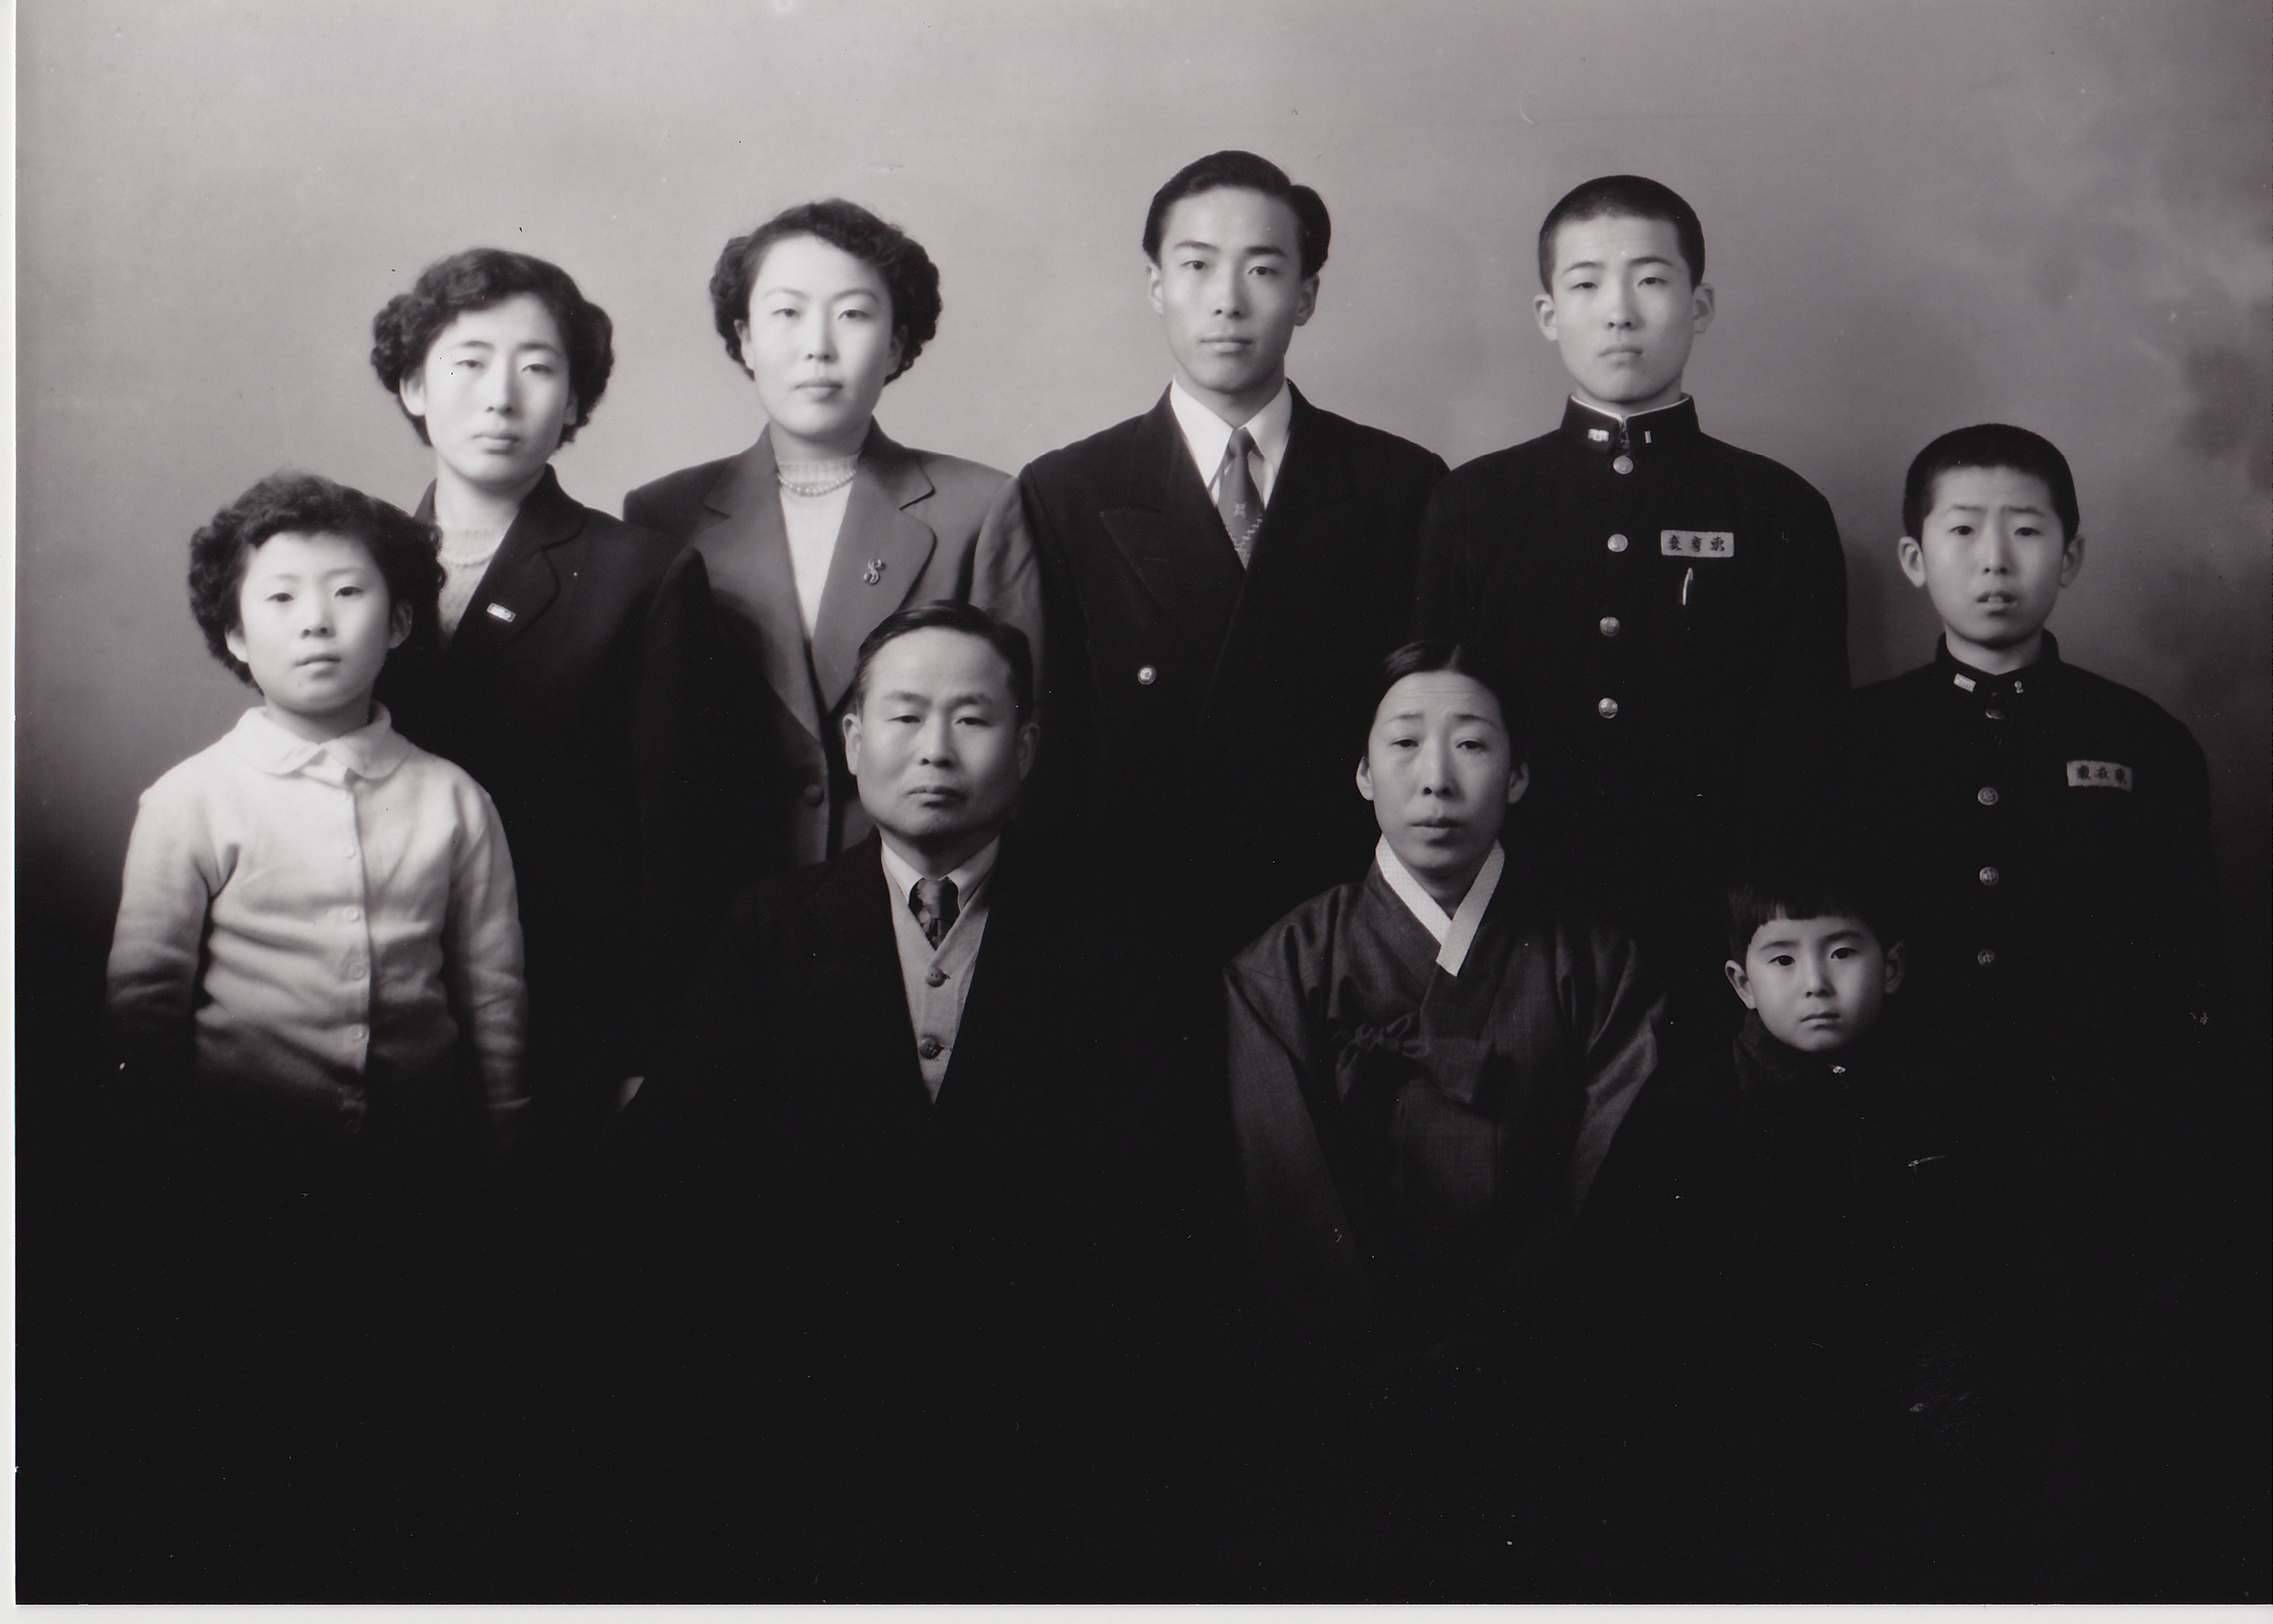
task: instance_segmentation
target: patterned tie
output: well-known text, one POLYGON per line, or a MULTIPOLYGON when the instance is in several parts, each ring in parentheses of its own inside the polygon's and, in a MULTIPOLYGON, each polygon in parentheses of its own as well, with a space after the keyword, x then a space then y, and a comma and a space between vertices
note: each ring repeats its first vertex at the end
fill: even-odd
POLYGON ((959 913, 958 890, 953 880, 946 878, 935 880, 918 879, 909 893, 908 906, 935 951, 955 924, 959 913))
POLYGON ((1249 471, 1247 457, 1256 448, 1254 439, 1244 426, 1231 435, 1217 477, 1217 509, 1243 566, 1248 565, 1256 536, 1263 520, 1264 504, 1249 471))

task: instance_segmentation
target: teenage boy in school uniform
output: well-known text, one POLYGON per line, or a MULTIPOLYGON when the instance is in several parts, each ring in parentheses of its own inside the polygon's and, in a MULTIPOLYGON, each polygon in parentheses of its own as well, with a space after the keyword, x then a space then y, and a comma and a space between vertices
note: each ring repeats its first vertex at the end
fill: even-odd
MULTIPOLYGON (((1438 486, 1423 530, 1416 634, 1460 641, 1509 665, 1532 706, 1537 767, 1534 812, 1545 849, 1560 852, 1592 900, 1627 921, 1652 957, 1675 967, 1714 965, 1715 890, 1740 807, 1775 804, 1807 786, 1797 762, 1819 739, 1847 689, 1844 556, 1826 500, 1790 469, 1705 436, 1682 379, 1692 346, 1715 315, 1700 222, 1688 204, 1659 182, 1619 175, 1587 182, 1555 205, 1539 230, 1537 327, 1557 348, 1576 386, 1556 431, 1466 465, 1438 486)), ((1725 1000, 1700 969, 1674 986, 1675 1006, 1722 1019, 1725 1000)))

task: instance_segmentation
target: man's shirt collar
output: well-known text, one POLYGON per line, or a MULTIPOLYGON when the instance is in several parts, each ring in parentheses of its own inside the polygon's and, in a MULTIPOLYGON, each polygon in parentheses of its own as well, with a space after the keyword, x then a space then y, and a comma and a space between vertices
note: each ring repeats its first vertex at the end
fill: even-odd
MULTIPOLYGON (((980 887, 990 876, 999 857, 1001 840, 998 837, 943 877, 956 884, 958 909, 967 911, 975 902, 980 887)), ((895 852, 890 843, 879 838, 884 871, 895 890, 896 905, 905 908, 910 892, 918 880, 926 877, 895 852)))
POLYGON ((326 767, 373 781, 386 778, 406 759, 411 746, 392 728, 390 715, 383 705, 375 704, 370 723, 322 742, 305 740, 276 723, 261 706, 247 710, 227 737, 232 750, 258 769, 282 777, 313 767, 317 776, 325 776, 326 767))
POLYGON ((1385 837, 1378 842, 1375 857, 1386 881, 1416 918, 1439 944, 1438 967, 1457 977, 1504 872, 1506 861, 1503 847, 1496 841, 1473 882, 1457 908, 1449 916, 1397 857, 1385 837))
POLYGON ((1169 391, 1171 407, 1205 485, 1215 480, 1235 426, 1246 426, 1268 467, 1275 472, 1283 463, 1291 432, 1292 397, 1290 384, 1283 379, 1277 394, 1242 426, 1230 425, 1186 390, 1178 381, 1171 381, 1169 391))

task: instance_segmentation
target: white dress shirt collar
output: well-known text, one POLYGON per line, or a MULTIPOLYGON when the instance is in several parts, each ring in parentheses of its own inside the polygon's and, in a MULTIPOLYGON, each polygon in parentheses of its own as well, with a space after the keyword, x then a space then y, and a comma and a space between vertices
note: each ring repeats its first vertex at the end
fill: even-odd
POLYGON ((1455 911, 1448 915, 1398 858, 1385 836, 1377 846, 1376 859, 1386 881, 1417 919, 1440 945, 1437 964, 1453 977, 1459 974, 1485 913, 1503 875, 1506 861, 1503 847, 1496 841, 1472 884, 1455 911))
POLYGON ((238 757, 263 771, 280 777, 295 774, 321 757, 366 780, 381 780, 392 774, 406 757, 409 744, 392 729, 390 715, 383 705, 374 704, 372 719, 365 726, 321 742, 305 740, 270 718, 264 706, 247 709, 226 739, 238 757))
POLYGON ((1291 431, 1292 396, 1290 385, 1283 380, 1278 393, 1242 426, 1230 425, 1173 380, 1168 390, 1171 406, 1203 482, 1213 497, 1225 453, 1236 426, 1244 426, 1255 441, 1257 456, 1249 462, 1259 496, 1267 504, 1287 451, 1291 431))
MULTIPOLYGON (((958 913, 967 912, 997 863, 1001 842, 999 837, 943 877, 953 882, 956 887, 958 913)), ((895 852, 889 841, 879 840, 885 872, 896 893, 896 906, 905 908, 915 883, 926 877, 895 852)))

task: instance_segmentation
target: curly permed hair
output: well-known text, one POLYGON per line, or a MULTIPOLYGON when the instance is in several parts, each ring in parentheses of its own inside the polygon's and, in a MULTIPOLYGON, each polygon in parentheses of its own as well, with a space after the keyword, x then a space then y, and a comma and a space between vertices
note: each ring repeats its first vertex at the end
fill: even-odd
POLYGON ((873 266, 884 279, 891 300, 893 332, 901 346, 897 364, 886 381, 904 374, 936 334, 943 307, 937 269, 918 242, 863 207, 839 197, 788 207, 746 235, 731 239, 719 256, 709 284, 715 325, 732 360, 747 368, 736 325, 747 320, 750 294, 766 255, 776 244, 792 236, 811 236, 873 266))
MULTIPOLYGON (((411 292, 393 296, 374 319, 371 363, 382 384, 398 400, 402 380, 422 367, 436 341, 451 322, 468 311, 488 308, 522 293, 542 300, 553 316, 566 353, 576 414, 563 427, 561 445, 567 445, 588 421, 606 386, 613 367, 612 321, 605 310, 584 296, 572 278, 560 267, 530 256, 492 248, 474 248, 436 262, 422 271, 411 292)), ((424 443, 431 443, 423 419, 403 409, 424 443)))
POLYGON ((284 533, 339 536, 364 543, 386 584, 391 606, 410 606, 415 627, 433 623, 444 573, 438 556, 439 532, 393 506, 320 476, 282 470, 263 479, 217 512, 192 538, 187 581, 192 610, 214 657, 248 685, 254 681, 249 667, 228 650, 225 635, 241 628, 240 594, 252 553, 268 539, 284 533))

